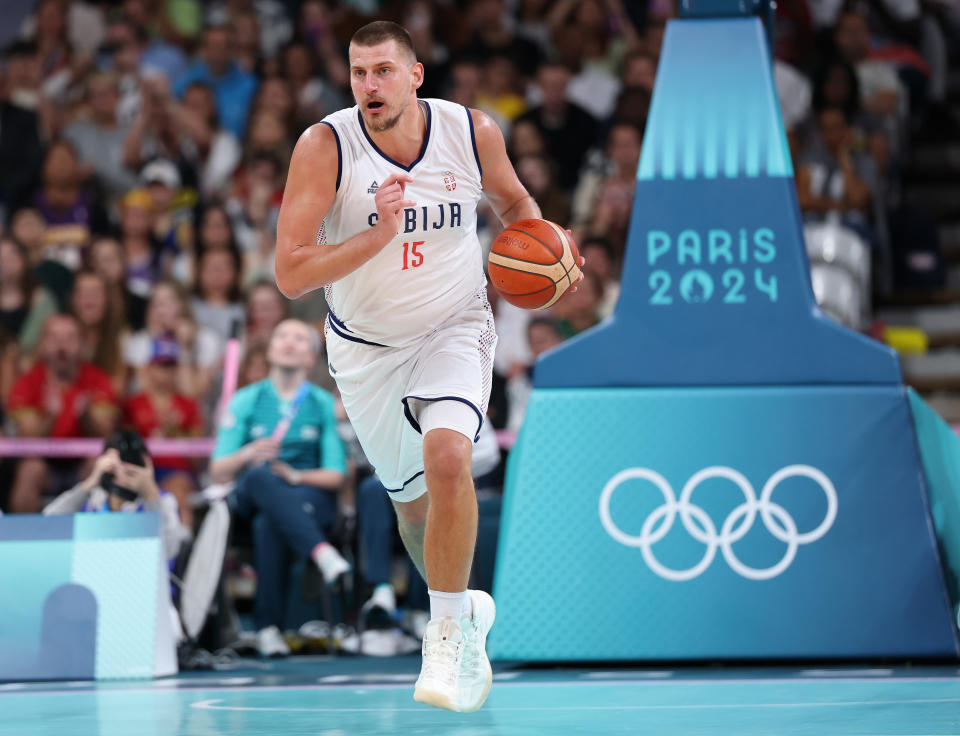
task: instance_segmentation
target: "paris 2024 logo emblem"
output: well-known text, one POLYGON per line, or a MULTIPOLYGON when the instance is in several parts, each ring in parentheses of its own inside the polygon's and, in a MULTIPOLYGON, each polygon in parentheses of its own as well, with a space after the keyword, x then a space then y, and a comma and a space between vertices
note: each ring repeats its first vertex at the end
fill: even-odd
POLYGON ((792 564, 800 546, 810 544, 822 538, 834 524, 838 508, 837 492, 829 477, 819 469, 806 465, 790 465, 775 472, 764 485, 759 497, 749 480, 737 470, 724 466, 712 466, 698 471, 685 483, 678 500, 669 482, 656 471, 641 467, 629 468, 614 475, 605 485, 600 495, 599 516, 605 531, 616 541, 626 546, 639 548, 648 567, 662 579, 681 582, 695 579, 711 566, 719 549, 730 568, 742 577, 753 580, 769 580, 781 574, 792 564), (804 477, 813 480, 825 495, 827 506, 823 520, 812 530, 800 533, 796 522, 786 509, 771 499, 780 482, 792 477, 804 477), (646 517, 638 535, 628 534, 616 523, 611 513, 611 499, 621 485, 630 480, 645 480, 654 485, 663 496, 663 502, 646 517), (786 545, 784 556, 771 567, 759 569, 746 565, 734 554, 734 544, 745 537, 759 517, 769 534, 786 545), (719 529, 707 512, 691 500, 694 492, 701 483, 715 477, 731 481, 743 494, 744 502, 732 510, 719 529), (653 547, 669 533, 678 517, 686 533, 706 548, 702 559, 690 569, 678 570, 666 566, 655 556, 653 547))

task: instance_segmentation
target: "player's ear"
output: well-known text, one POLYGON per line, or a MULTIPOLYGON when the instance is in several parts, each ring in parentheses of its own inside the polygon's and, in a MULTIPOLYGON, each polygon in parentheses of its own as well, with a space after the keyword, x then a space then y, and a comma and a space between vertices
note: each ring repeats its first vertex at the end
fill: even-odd
POLYGON ((422 63, 416 62, 411 68, 411 72, 413 76, 413 83, 414 89, 419 89, 422 85, 424 78, 424 68, 422 63))

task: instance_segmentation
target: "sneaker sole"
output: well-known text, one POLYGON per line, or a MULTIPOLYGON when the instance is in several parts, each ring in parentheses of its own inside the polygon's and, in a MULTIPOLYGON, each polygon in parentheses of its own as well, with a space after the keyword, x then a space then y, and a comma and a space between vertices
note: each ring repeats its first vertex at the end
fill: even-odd
POLYGON ((414 693, 414 700, 423 704, 442 709, 458 712, 462 712, 460 708, 453 703, 448 696, 437 692, 423 689, 417 689, 414 693))

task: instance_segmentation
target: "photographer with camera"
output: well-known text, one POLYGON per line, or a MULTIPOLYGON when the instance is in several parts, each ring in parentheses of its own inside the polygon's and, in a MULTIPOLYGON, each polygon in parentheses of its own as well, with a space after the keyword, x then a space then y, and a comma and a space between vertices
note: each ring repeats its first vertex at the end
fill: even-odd
POLYGON ((144 441, 137 433, 126 430, 115 433, 105 442, 104 451, 96 460, 89 476, 71 489, 63 493, 44 508, 44 515, 67 514, 81 512, 114 512, 127 513, 156 512, 160 514, 160 531, 166 559, 171 560, 176 557, 182 544, 189 536, 189 532, 180 520, 176 498, 158 487, 154 479, 154 468, 144 441))

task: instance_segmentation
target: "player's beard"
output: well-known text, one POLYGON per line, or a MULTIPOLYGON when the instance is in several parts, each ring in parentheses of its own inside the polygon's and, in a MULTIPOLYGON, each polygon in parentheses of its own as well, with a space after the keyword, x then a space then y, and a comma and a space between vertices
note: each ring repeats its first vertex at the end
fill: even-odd
POLYGON ((396 126, 407 109, 409 102, 406 102, 397 114, 392 118, 384 120, 378 123, 374 121, 369 121, 368 124, 372 131, 377 132, 384 132, 389 130, 396 126))

